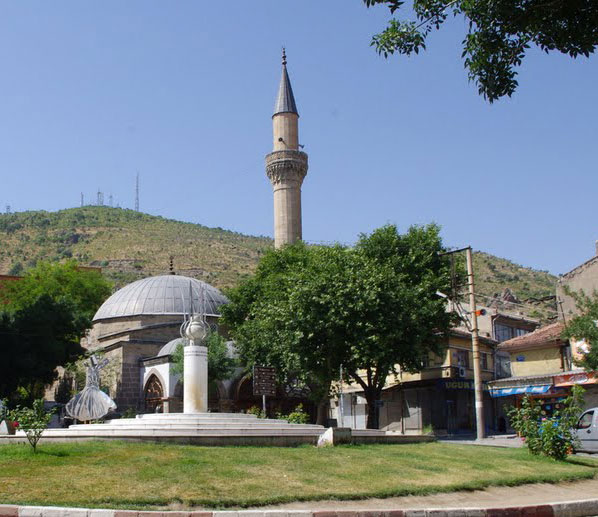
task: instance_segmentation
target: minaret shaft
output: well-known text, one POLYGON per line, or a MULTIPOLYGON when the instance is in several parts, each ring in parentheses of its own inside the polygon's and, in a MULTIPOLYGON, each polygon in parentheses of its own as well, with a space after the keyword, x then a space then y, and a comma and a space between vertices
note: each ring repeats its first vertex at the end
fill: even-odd
POLYGON ((298 133, 298 115, 293 113, 281 113, 273 116, 273 147, 274 151, 281 150, 299 150, 298 133))
POLYGON ((278 248, 286 244, 291 244, 302 239, 301 188, 302 183, 307 173, 308 165, 307 154, 299 150, 298 129, 298 121, 299 117, 286 67, 286 57, 283 52, 283 67, 281 80, 273 118, 273 152, 266 156, 266 172, 272 184, 274 201, 274 233, 275 247, 278 248))

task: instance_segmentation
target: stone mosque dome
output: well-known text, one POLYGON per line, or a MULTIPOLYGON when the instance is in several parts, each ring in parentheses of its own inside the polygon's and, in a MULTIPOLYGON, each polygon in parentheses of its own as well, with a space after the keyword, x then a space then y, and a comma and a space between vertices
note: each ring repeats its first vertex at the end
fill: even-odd
POLYGON ((177 275, 162 275, 142 279, 129 284, 117 291, 104 302, 94 316, 93 321, 144 315, 181 315, 188 314, 191 309, 190 299, 192 295, 193 310, 198 311, 200 307, 200 294, 203 288, 205 303, 205 312, 207 316, 220 316, 219 306, 228 303, 228 299, 216 288, 202 281, 193 278, 177 275))
POLYGON ((178 345, 182 344, 184 347, 187 341, 186 338, 180 337, 172 340, 162 347, 156 356, 157 357, 172 355, 175 351, 178 345))

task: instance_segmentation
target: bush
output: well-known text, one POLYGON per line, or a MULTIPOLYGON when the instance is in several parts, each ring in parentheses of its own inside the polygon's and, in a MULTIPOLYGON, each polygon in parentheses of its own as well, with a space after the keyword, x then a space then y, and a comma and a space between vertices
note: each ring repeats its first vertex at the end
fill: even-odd
POLYGON ((128 408, 121 414, 122 418, 135 418, 137 414, 137 411, 133 408, 128 408))
POLYGON ((277 413, 276 418, 286 420, 290 423, 305 424, 309 423, 309 415, 305 411, 302 404, 299 404, 292 412, 286 415, 280 414, 282 413, 277 413))
POLYGON ((32 408, 28 408, 19 406, 15 409, 8 412, 9 418, 13 421, 16 428, 24 431, 30 444, 35 452, 38 443, 43 433, 47 429, 53 411, 46 412, 44 408, 44 403, 43 399, 38 399, 33 402, 32 408))
POLYGON ((251 414, 256 416, 259 418, 266 418, 266 414, 263 410, 256 406, 253 406, 246 410, 246 414, 251 414))
POLYGON ((571 395, 565 398, 554 412, 552 417, 543 417, 541 405, 526 395, 523 400, 520 408, 512 408, 507 411, 512 426, 524 440, 530 452, 537 455, 543 454, 554 459, 561 460, 565 459, 567 455, 571 453, 577 443, 577 437, 575 431, 575 426, 580 413, 583 400, 583 387, 573 386, 571 395))

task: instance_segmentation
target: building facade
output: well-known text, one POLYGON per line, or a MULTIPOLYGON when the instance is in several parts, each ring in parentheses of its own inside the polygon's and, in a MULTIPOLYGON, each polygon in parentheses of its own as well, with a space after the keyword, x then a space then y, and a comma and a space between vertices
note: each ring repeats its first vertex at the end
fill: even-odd
POLYGON ((567 273, 563 274, 559 279, 556 292, 559 312, 559 317, 563 320, 567 320, 578 312, 572 293, 579 292, 589 296, 598 291, 598 242, 597 244, 596 255, 567 273))
POLYGON ((564 329, 564 323, 559 321, 538 329, 532 333, 503 342, 498 347, 501 351, 509 354, 510 358, 512 375, 489 383, 491 395, 495 398, 499 418, 505 421, 507 429, 511 429, 504 407, 519 406, 524 396, 529 396, 541 405, 545 415, 550 416, 566 396, 570 394, 572 385, 581 385, 586 389, 585 400, 585 407, 598 407, 598 378, 575 367, 575 359, 579 357, 578 352, 572 348, 568 340, 562 339, 561 335, 564 329))
MULTIPOLYGON (((414 373, 399 371, 398 375, 389 377, 378 405, 379 428, 409 434, 418 434, 424 432, 433 432, 439 435, 448 434, 471 433, 475 432, 475 410, 473 372, 473 357, 471 333, 465 323, 469 309, 468 304, 461 304, 458 308, 450 303, 446 310, 462 313, 463 325, 452 330, 442 356, 430 356, 420 372, 414 373)), ((539 322, 514 312, 501 311, 496 307, 485 307, 478 319, 480 342, 482 380, 484 384, 484 411, 487 432, 498 432, 505 429, 505 422, 501 419, 494 400, 490 395, 488 383, 498 377, 507 377, 511 375, 509 354, 499 350, 499 340, 506 335, 524 336, 539 327, 539 322)), ((344 385, 342 405, 339 399, 332 400, 331 418, 341 425, 359 429, 366 428, 368 408, 361 389, 355 385, 344 385)))

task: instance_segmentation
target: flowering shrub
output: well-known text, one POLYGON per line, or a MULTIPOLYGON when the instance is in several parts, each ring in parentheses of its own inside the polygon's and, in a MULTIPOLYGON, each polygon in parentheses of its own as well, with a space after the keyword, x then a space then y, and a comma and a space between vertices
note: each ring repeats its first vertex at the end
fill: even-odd
POLYGON ((43 403, 43 399, 39 399, 34 401, 31 408, 17 406, 15 410, 8 411, 8 418, 12 420, 14 427, 22 429, 25 433, 29 442, 35 453, 37 444, 43 433, 47 428, 51 418, 52 411, 46 413, 43 403))
POLYGON ((575 426, 580 413, 583 400, 583 389, 578 386, 573 386, 571 395, 565 398, 559 405, 551 417, 543 416, 542 406, 526 395, 523 400, 520 408, 510 408, 507 412, 512 426, 522 438, 532 454, 543 454, 555 459, 561 460, 571 453, 577 441, 575 426))

